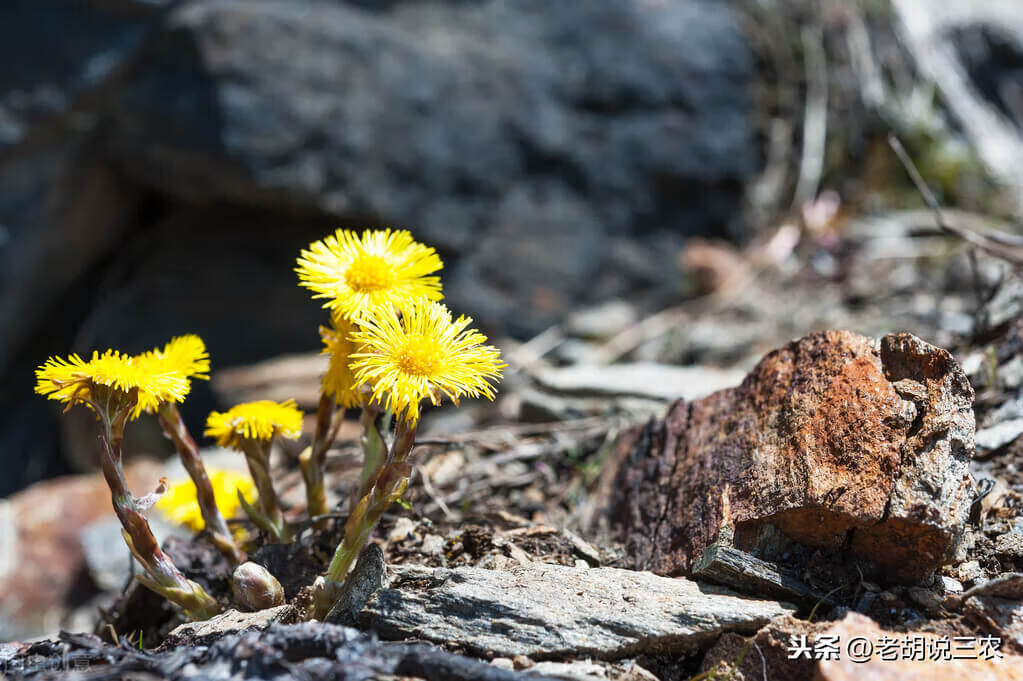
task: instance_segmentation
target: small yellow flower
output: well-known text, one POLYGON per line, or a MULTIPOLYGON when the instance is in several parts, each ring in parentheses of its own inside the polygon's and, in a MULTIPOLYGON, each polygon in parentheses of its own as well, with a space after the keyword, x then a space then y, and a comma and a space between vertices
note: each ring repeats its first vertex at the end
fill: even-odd
POLYGON ((268 441, 277 436, 292 439, 299 437, 301 433, 303 415, 293 400, 277 403, 266 400, 238 404, 225 413, 213 412, 208 416, 205 435, 215 438, 218 444, 226 447, 239 448, 242 439, 268 441))
POLYGON ((336 233, 310 245, 309 249, 301 252, 296 270, 302 285, 314 291, 314 298, 327 298, 325 306, 351 320, 364 315, 377 306, 398 304, 410 298, 425 297, 434 300, 442 299, 440 279, 435 276, 428 276, 442 268, 442 263, 434 249, 414 241, 408 230, 376 230, 363 232, 361 236, 352 231, 339 229, 336 233))
POLYGON ((360 329, 351 338, 363 350, 352 355, 351 367, 358 383, 365 383, 371 388, 373 401, 382 402, 397 414, 403 414, 412 425, 418 421, 421 401, 428 397, 436 406, 441 395, 446 395, 457 404, 460 397, 465 395, 493 399, 496 391, 489 381, 499 379, 504 366, 497 348, 482 344, 488 339, 477 331, 467 328, 472 320, 463 316, 452 322, 451 314, 444 305, 422 298, 409 300, 399 311, 390 306, 381 306, 373 317, 364 317, 357 320, 360 329))
POLYGON ((322 353, 330 356, 328 369, 322 380, 321 386, 324 394, 334 397, 337 404, 343 407, 350 408, 359 405, 359 397, 355 378, 350 368, 350 357, 355 351, 355 345, 350 341, 350 336, 356 329, 350 322, 335 316, 333 327, 320 326, 319 332, 325 346, 322 353))
MULTIPOLYGON (((197 531, 202 530, 205 525, 197 498, 195 483, 187 478, 170 485, 165 493, 155 505, 170 521, 197 531)), ((254 499, 257 493, 250 476, 230 470, 207 469, 217 506, 226 518, 236 517, 242 508, 236 493, 241 492, 248 501, 254 499)))
POLYGON ((122 354, 114 350, 108 350, 102 353, 95 352, 87 363, 74 353, 66 360, 54 356, 36 370, 37 383, 35 389, 36 393, 67 403, 69 407, 80 402, 89 404, 95 393, 103 387, 112 389, 125 395, 137 390, 137 402, 130 418, 139 416, 147 404, 163 402, 181 402, 189 392, 190 384, 187 378, 176 373, 163 371, 158 367, 154 367, 142 356, 133 356, 122 354))

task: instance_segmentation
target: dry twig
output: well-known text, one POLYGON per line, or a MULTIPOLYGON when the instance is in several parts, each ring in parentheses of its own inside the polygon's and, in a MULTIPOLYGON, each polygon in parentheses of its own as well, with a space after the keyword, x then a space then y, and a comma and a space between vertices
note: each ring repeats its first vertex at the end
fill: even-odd
POLYGON ((998 240, 950 223, 946 220, 934 195, 920 174, 916 166, 897 137, 890 135, 888 142, 909 175, 924 201, 934 216, 937 225, 945 233, 956 237, 988 254, 1001 259, 1017 267, 1023 267, 1023 247, 1007 243, 1012 239, 998 240))

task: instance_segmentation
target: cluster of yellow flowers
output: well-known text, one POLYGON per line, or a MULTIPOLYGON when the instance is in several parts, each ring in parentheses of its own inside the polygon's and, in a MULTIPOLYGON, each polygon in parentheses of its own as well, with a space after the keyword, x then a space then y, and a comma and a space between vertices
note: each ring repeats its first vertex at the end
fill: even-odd
POLYGON ((314 298, 323 298, 332 315, 333 328, 322 328, 321 334, 332 361, 323 383, 324 392, 333 396, 341 407, 377 402, 414 425, 419 419, 421 402, 426 398, 436 405, 443 394, 456 403, 461 396, 494 398, 494 389, 490 381, 500 378, 503 367, 498 350, 485 344, 486 336, 467 328, 472 320, 463 316, 454 321, 443 303, 439 278, 431 275, 443 267, 435 250, 414 241, 408 231, 369 231, 360 236, 345 229, 312 245, 300 256, 297 270, 301 284, 314 292, 314 298), (359 397, 362 386, 369 390, 368 396, 359 397))
MULTIPOLYGON (((330 324, 319 329, 330 362, 324 376, 312 445, 300 456, 310 516, 319 520, 328 512, 324 483, 325 458, 347 408, 362 407, 364 468, 359 487, 353 492, 345 535, 319 585, 313 615, 322 617, 329 608, 337 587, 382 514, 406 490, 411 469, 408 463, 424 399, 436 405, 445 397, 457 404, 463 396, 492 398, 504 366, 498 350, 462 316, 455 319, 443 304, 439 271, 443 264, 434 249, 414 241, 408 231, 376 230, 360 234, 342 229, 302 250, 297 269, 301 285, 312 290, 330 312, 330 324), (389 444, 376 423, 383 410, 393 413, 397 425, 389 444)), ((85 403, 102 422, 103 467, 129 548, 145 569, 139 580, 198 618, 216 613, 221 606, 198 585, 184 578, 157 544, 142 513, 157 495, 137 499, 127 490, 121 465, 121 445, 125 424, 145 413, 156 415, 190 475, 191 483, 177 484, 157 503, 171 518, 194 529, 204 529, 217 548, 236 565, 245 555, 227 528, 222 509, 233 515, 240 507, 270 540, 287 541, 292 533, 279 506, 270 473, 270 443, 277 437, 293 439, 301 435, 303 415, 294 402, 255 401, 208 415, 205 433, 219 444, 243 452, 253 480, 221 470, 209 474, 177 408, 191 390, 190 379, 209 379, 210 358, 202 339, 192 334, 172 339, 166 346, 133 356, 113 350, 94 352, 88 361, 73 353, 67 358, 52 357, 37 369, 36 392, 71 406, 85 403), (247 500, 254 488, 259 494, 255 504, 247 500)), ((246 601, 273 577, 257 566, 244 562, 236 572, 236 586, 245 585, 246 601)), ((281 596, 280 586, 275 582, 264 591, 281 596)))

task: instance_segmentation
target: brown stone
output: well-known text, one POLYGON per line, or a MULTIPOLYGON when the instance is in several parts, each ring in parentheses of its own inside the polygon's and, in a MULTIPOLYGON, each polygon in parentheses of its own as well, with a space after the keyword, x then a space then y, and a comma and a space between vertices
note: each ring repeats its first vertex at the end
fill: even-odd
POLYGON ((706 547, 718 541, 755 554, 762 540, 778 532, 807 546, 850 550, 853 555, 884 570, 890 578, 912 581, 948 560, 967 518, 973 487, 967 466, 973 450, 973 389, 951 355, 908 334, 889 334, 879 343, 850 332, 829 331, 812 334, 766 355, 740 385, 692 402, 674 402, 664 419, 630 431, 620 439, 604 477, 610 528, 625 539, 638 567, 669 575, 687 574, 706 547))
POLYGON ((883 631, 871 619, 856 613, 850 613, 843 619, 830 627, 822 636, 837 637, 838 653, 837 659, 820 659, 816 679, 823 681, 1023 681, 1023 657, 1005 653, 988 653, 980 643, 982 635, 973 640, 947 639, 951 655, 962 659, 943 659, 941 653, 933 656, 928 651, 945 649, 937 641, 940 637, 933 634, 918 632, 897 633, 883 631), (888 659, 882 657, 882 637, 898 642, 897 654, 888 659), (853 649, 872 653, 865 660, 849 655, 848 648, 855 638, 869 643, 855 643, 853 649), (903 641, 922 642, 923 654, 913 654, 914 646, 910 645, 908 655, 903 647, 903 641))
MULTIPOLYGON (((0 503, 0 639, 19 639, 42 635, 58 630, 62 617, 67 613, 68 601, 86 567, 80 536, 83 528, 113 512, 110 492, 100 473, 89 475, 58 478, 38 483, 0 503)), ((161 465, 141 460, 127 467, 126 474, 132 490, 152 490, 165 470, 161 465)), ((124 561, 128 561, 127 546, 113 546, 111 550, 124 552, 124 561)))

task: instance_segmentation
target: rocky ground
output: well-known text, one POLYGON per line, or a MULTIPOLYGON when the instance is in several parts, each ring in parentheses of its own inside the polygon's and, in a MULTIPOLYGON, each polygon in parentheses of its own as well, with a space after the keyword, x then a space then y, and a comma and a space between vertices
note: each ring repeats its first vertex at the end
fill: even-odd
MULTIPOLYGON (((39 482, 0 501, 0 639, 0 673, 10 678, 677 679, 1023 679, 1023 469, 1023 285, 1018 231, 1019 59, 1023 20, 1011 0, 965 11, 955 2, 842 3, 822 12, 804 3, 561 3, 540 23, 533 2, 314 2, 316 16, 271 0, 236 2, 85 2, 38 14, 25 2, 19 23, 0 21, 0 52, 16 63, 58 22, 81 27, 75 40, 16 80, 0 71, 0 326, 0 354, 4 483, 17 490, 36 477, 90 468, 93 423, 69 418, 59 431, 44 404, 23 399, 38 354, 112 343, 143 350, 188 326, 210 340, 216 375, 196 409, 252 398, 290 399, 313 411, 324 360, 314 352, 319 311, 295 287, 288 269, 298 248, 336 224, 406 223, 444 252, 452 305, 487 323, 510 365, 497 402, 431 411, 424 423, 407 502, 388 513, 349 582, 358 586, 328 623, 303 622, 304 588, 322 570, 339 536, 360 465, 357 422, 347 423, 327 462, 335 517, 322 533, 305 526, 294 546, 264 546, 253 553, 285 586, 287 606, 192 623, 134 582, 101 478, 87 474, 39 482), (897 133, 947 210, 929 211, 886 139, 897 133), (847 648, 853 640, 870 644, 865 658, 847 648)), ((228 566, 204 541, 153 513, 153 523, 183 571, 228 602, 228 566)), ((276 451, 276 476, 293 519, 303 518, 297 445, 276 451)), ((133 490, 182 474, 173 464, 140 456, 128 468, 133 490)), ((138 453, 160 452, 158 433, 134 432, 138 453)), ((209 450, 216 466, 241 467, 233 455, 209 450)))

